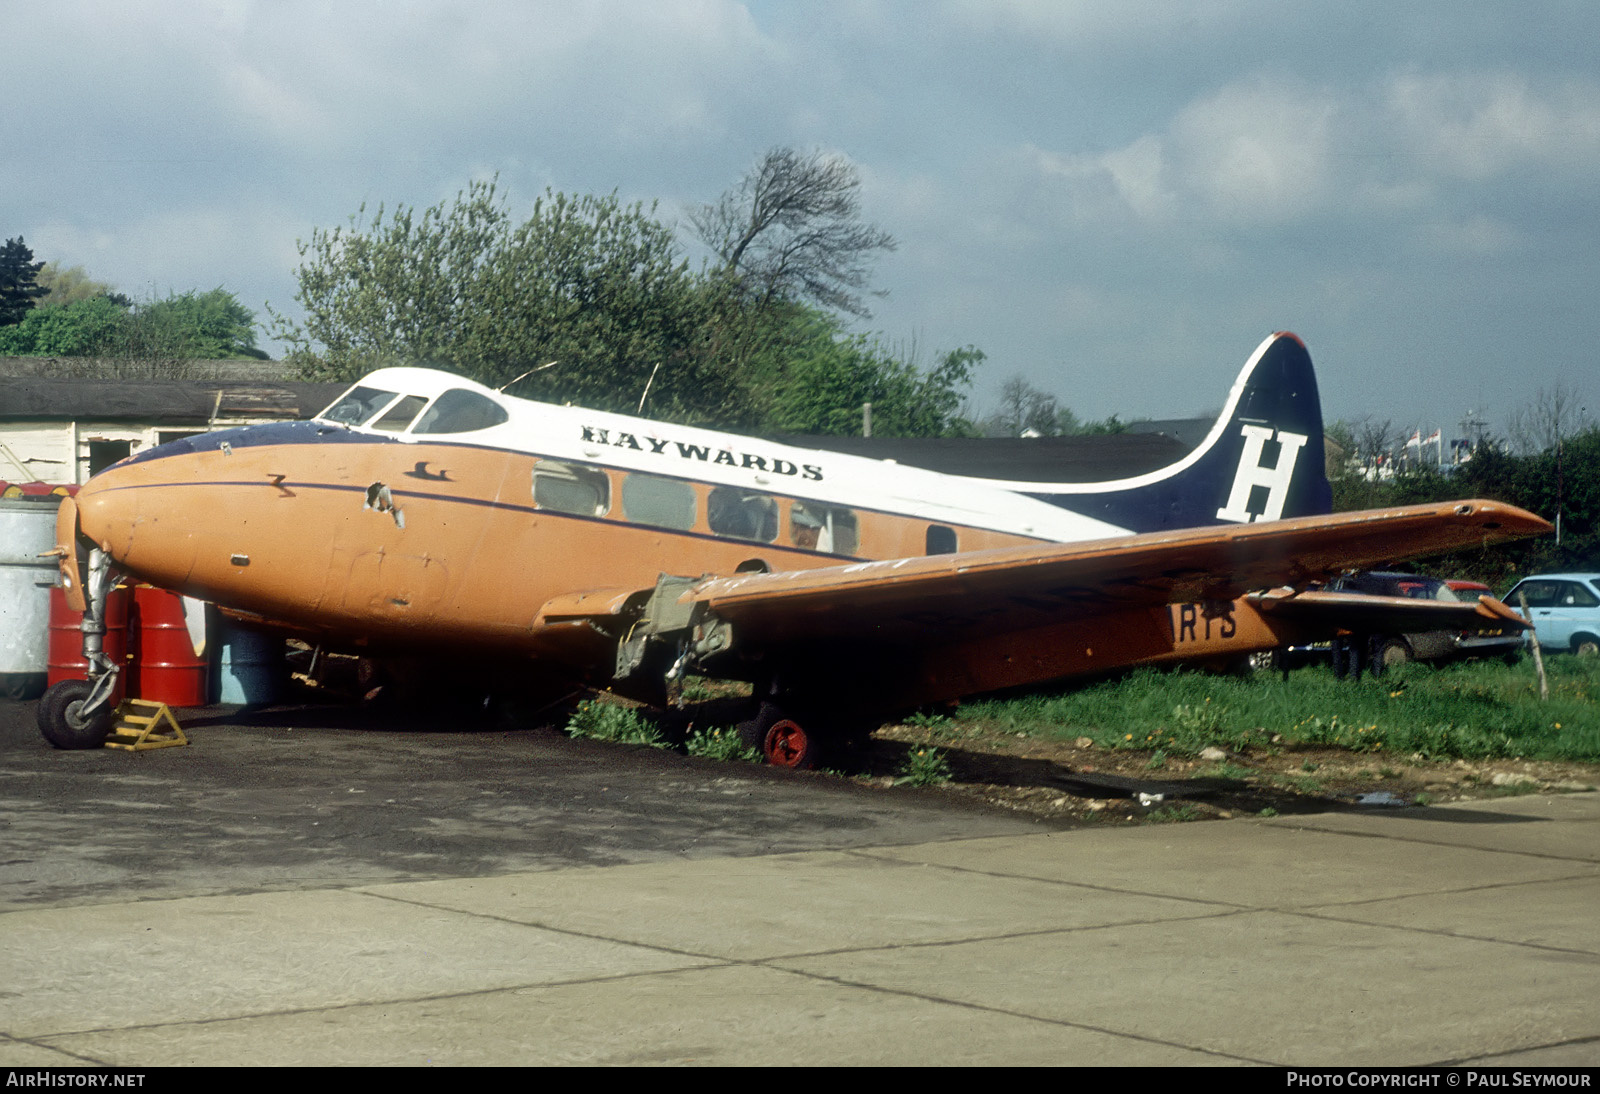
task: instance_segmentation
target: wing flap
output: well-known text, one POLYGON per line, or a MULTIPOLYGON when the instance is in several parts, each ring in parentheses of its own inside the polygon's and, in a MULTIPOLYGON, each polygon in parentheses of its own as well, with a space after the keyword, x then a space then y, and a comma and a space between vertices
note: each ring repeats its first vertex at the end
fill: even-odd
POLYGON ((1507 606, 1491 597, 1482 597, 1476 602, 1421 600, 1341 592, 1309 591, 1283 596, 1270 594, 1250 597, 1251 602, 1269 614, 1312 624, 1337 625, 1349 630, 1390 633, 1407 633, 1438 630, 1484 631, 1488 630, 1523 631, 1529 626, 1507 606))

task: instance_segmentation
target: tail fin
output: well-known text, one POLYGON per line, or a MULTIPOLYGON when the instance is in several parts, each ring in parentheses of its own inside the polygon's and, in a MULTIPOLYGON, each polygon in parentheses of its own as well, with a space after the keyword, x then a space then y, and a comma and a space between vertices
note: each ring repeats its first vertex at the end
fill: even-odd
POLYGON ((1319 396, 1309 352, 1297 336, 1282 331, 1269 337, 1258 347, 1236 380, 1222 413, 1204 441, 1185 458, 1166 468, 1128 479, 1027 490, 1031 496, 1137 533, 1233 522, 1248 522, 1331 513, 1331 489, 1326 478, 1323 425, 1319 396))

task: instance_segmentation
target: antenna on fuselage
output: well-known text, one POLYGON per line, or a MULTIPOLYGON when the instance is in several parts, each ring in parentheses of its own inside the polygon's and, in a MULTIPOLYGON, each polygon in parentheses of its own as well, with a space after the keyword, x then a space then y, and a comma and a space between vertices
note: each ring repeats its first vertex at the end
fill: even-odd
POLYGON ((660 366, 659 360, 653 368, 650 376, 647 381, 636 411, 636 416, 642 413, 644 405, 655 376, 660 366))
POLYGON ((531 374, 550 368, 557 364, 557 361, 553 360, 544 364, 528 370, 496 389, 496 393, 503 393, 505 389, 531 374))

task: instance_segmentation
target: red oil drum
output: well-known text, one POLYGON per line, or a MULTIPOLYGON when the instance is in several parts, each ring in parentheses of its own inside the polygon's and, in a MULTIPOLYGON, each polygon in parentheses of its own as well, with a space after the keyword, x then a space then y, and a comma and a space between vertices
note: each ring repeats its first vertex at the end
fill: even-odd
POLYGON ((130 662, 128 692, 134 697, 164 703, 173 707, 193 707, 206 705, 208 665, 205 655, 196 651, 186 622, 182 596, 150 585, 139 585, 133 591, 132 643, 134 656, 130 662))
MULTIPOLYGON (((81 624, 82 616, 67 604, 64 589, 52 587, 50 593, 47 681, 50 687, 61 681, 87 679, 87 664, 83 657, 81 624)), ((106 633, 103 640, 103 648, 109 660, 115 665, 125 667, 127 663, 128 643, 129 590, 119 585, 107 596, 106 613, 106 633)), ((120 674, 112 702, 120 702, 126 693, 126 670, 120 674)))

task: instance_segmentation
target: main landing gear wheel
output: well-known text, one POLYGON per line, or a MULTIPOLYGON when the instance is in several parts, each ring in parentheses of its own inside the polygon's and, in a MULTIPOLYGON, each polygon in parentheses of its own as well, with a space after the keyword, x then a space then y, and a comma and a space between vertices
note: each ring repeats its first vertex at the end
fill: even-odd
POLYGON ((801 720, 769 702, 761 705, 755 717, 739 724, 738 731, 742 743, 761 752, 767 761, 774 766, 803 770, 816 767, 821 754, 821 742, 809 717, 801 720))
POLYGON ((95 749, 103 747, 111 729, 113 709, 110 703, 102 703, 99 710, 86 717, 81 713, 93 687, 87 680, 69 680, 60 682, 48 689, 37 705, 37 718, 41 733, 53 747, 65 750, 95 749))

